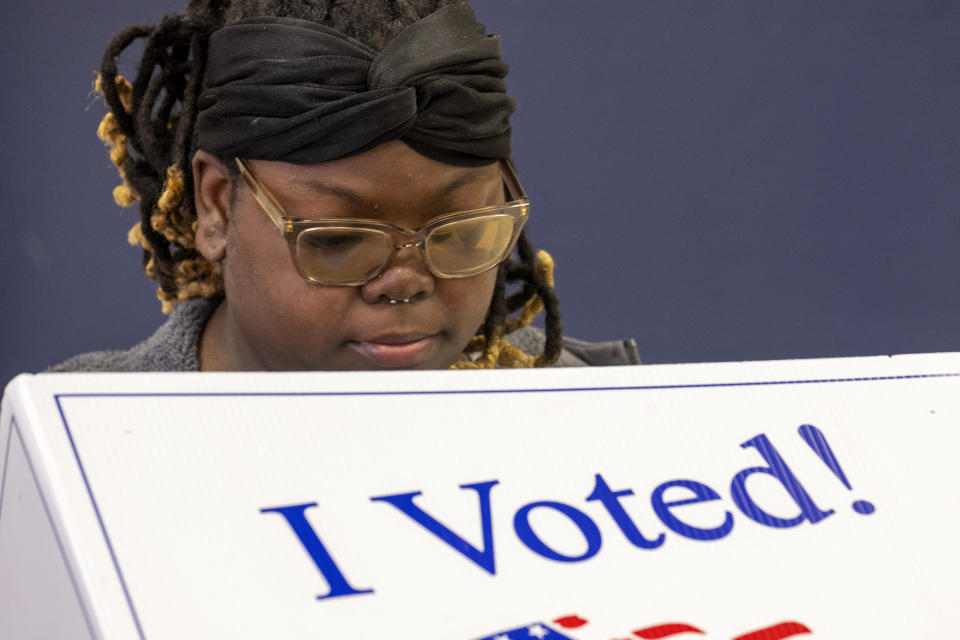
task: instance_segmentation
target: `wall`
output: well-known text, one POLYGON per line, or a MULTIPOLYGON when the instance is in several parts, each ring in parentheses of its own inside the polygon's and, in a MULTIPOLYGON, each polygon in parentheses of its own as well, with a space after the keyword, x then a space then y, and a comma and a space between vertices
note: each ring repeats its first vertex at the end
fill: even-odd
MULTIPOLYGON (((589 339, 636 337, 646 362, 763 359, 960 350, 957 247, 960 242, 957 208, 960 198, 960 4, 957 0, 663 1, 475 0, 476 13, 503 39, 504 56, 513 66, 507 85, 522 105, 514 120, 515 157, 534 206, 530 230, 535 241, 554 255, 567 333, 589 339)), ((162 319, 152 283, 141 276, 139 251, 126 246, 125 235, 138 216, 113 204, 110 192, 118 179, 94 131, 104 111, 90 90, 108 36, 128 24, 154 22, 181 4, 165 0, 145 4, 105 0, 93 8, 38 0, 9 6, 0 29, 7 72, 0 154, 0 202, 6 223, 0 265, 3 316, 0 322, 0 379, 39 369, 83 350, 126 347, 150 334, 162 319)))

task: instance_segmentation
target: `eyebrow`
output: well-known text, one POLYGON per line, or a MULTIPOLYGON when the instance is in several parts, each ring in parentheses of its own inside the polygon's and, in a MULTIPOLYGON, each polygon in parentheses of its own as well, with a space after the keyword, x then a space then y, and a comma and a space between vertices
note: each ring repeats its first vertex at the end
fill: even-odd
POLYGON ((465 185, 480 181, 487 177, 482 169, 473 169, 462 174, 444 186, 437 194, 438 199, 444 198, 450 195, 465 185))
MULTIPOLYGON (((305 187, 315 193, 335 196, 349 201, 360 207, 370 210, 375 210, 379 208, 378 204, 373 202, 354 190, 342 185, 331 183, 322 179, 294 177, 290 180, 291 184, 305 187)), ((435 197, 439 200, 447 197, 465 185, 485 179, 487 176, 483 169, 475 169, 463 173, 438 189, 435 197)))

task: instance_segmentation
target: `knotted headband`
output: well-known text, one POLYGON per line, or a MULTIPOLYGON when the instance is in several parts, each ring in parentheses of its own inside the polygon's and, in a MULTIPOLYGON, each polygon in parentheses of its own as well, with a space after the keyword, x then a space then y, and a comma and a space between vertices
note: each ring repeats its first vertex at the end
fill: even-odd
POLYGON ((379 52, 333 29, 308 21, 289 18, 254 18, 228 25, 211 34, 205 88, 200 98, 197 126, 199 147, 217 155, 313 164, 368 150, 387 140, 401 139, 423 155, 448 163, 463 165, 487 164, 510 155, 510 116, 517 104, 506 94, 503 79, 509 67, 500 59, 499 37, 487 35, 467 4, 455 4, 437 11, 405 28, 379 52))

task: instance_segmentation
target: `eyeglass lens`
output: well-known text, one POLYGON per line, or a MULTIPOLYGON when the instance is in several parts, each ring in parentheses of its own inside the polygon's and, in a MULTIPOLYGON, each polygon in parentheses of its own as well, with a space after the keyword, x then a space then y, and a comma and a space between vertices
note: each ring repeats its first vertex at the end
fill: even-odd
POLYGON ((350 282, 365 279, 377 271, 391 254, 394 246, 392 237, 385 232, 371 229, 357 229, 337 227, 307 229, 299 235, 297 241, 297 257, 301 271, 313 278, 327 282, 350 282))
MULTIPOLYGON (((393 253, 395 245, 391 235, 383 230, 345 227, 318 227, 305 230, 298 235, 296 250, 300 269, 311 278, 331 284, 362 281, 370 277, 385 265, 393 253)), ((436 275, 444 277, 463 277, 479 273, 491 267, 501 260, 513 236, 515 222, 511 215, 502 214, 491 215, 446 223, 430 231, 424 242, 424 253, 428 268, 436 275)))
POLYGON ((425 250, 428 265, 438 274, 449 277, 465 276, 485 270, 498 261, 513 236, 514 219, 508 215, 493 215, 483 217, 451 222, 432 231, 426 239, 425 250))

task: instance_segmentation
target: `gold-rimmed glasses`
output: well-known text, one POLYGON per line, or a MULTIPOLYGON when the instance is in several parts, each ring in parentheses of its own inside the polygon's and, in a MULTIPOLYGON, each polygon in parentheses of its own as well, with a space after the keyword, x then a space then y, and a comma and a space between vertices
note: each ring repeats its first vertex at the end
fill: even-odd
POLYGON ((379 276, 399 250, 406 247, 418 247, 429 272, 439 278, 461 278, 477 275, 495 267, 509 256, 528 218, 530 204, 508 159, 501 160, 501 171, 507 203, 445 214, 431 219, 417 229, 403 229, 378 220, 347 218, 290 218, 278 201, 243 160, 237 157, 236 162, 241 174, 255 199, 285 237, 298 272, 311 283, 336 286, 359 286, 379 276))

